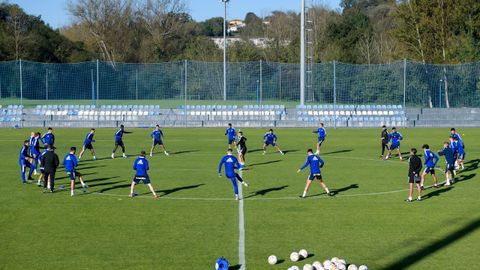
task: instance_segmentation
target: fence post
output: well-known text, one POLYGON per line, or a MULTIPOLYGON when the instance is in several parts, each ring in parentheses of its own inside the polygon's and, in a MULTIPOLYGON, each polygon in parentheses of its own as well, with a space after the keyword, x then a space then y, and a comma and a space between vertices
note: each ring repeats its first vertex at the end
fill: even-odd
POLYGON ((189 127, 188 126, 188 122, 187 107, 187 99, 188 81, 188 60, 184 60, 184 106, 185 124, 185 128, 189 127))
POLYGON ((404 74, 403 79, 404 83, 403 88, 403 109, 405 109, 406 103, 406 78, 407 74, 406 76, 407 70, 407 61, 408 60, 404 59, 404 74))
POLYGON ((48 69, 46 69, 45 85, 45 95, 47 101, 48 99, 48 69))
POLYGON ((138 100, 138 69, 134 70, 136 71, 135 82, 135 86, 136 100, 138 100))
POLYGON ((282 73, 281 63, 277 64, 279 65, 279 100, 282 100, 282 75, 281 71, 282 73))
POLYGON ((94 72, 92 68, 91 71, 91 93, 92 105, 95 105, 95 87, 94 72))
POLYGON ((99 103, 99 61, 97 58, 96 63, 96 106, 98 109, 99 103))
POLYGON ((334 107, 334 126, 335 130, 337 126, 337 114, 336 105, 337 101, 336 84, 336 62, 334 59, 333 64, 333 89, 334 107))
POLYGON ((22 61, 20 58, 19 63, 19 67, 20 77, 19 75, 20 83, 20 102, 22 106, 23 104, 23 82, 22 65, 22 61))
POLYGON ((259 84, 260 90, 260 105, 262 105, 263 93, 263 77, 262 79, 263 75, 262 66, 263 66, 262 64, 262 60, 260 60, 260 86, 259 84))

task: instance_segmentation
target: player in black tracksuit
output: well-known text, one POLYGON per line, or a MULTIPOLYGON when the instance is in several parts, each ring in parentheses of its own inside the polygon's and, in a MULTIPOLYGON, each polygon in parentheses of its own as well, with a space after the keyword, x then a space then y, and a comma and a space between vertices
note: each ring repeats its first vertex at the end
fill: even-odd
POLYGON ((417 187, 418 193, 417 201, 421 201, 421 188, 420 183, 421 181, 420 174, 422 167, 422 163, 421 159, 417 156, 417 150, 413 147, 410 152, 409 165, 408 181, 409 183, 409 196, 407 200, 405 201, 410 202, 412 202, 413 186, 414 182, 415 183, 417 187))
POLYGON ((47 147, 48 151, 42 156, 41 164, 43 165, 44 169, 43 168, 44 178, 44 192, 46 192, 48 187, 50 189, 50 193, 54 191, 55 177, 55 173, 60 163, 57 155, 54 151, 54 150, 53 146, 49 144, 47 147))
POLYGON ((381 156, 379 157, 383 158, 385 157, 384 154, 386 149, 388 152, 389 148, 388 144, 389 140, 389 134, 388 130, 385 125, 382 126, 381 137, 382 147, 381 156))
POLYGON ((246 144, 247 138, 243 136, 243 132, 241 130, 239 133, 239 140, 237 144, 238 154, 239 163, 243 165, 245 164, 245 156, 247 152, 247 148, 246 144))

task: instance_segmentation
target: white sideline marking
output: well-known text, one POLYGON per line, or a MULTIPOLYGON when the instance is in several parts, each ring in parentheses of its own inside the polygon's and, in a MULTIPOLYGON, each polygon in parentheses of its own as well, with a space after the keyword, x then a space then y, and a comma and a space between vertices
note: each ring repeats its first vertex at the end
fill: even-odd
MULTIPOLYGON (((240 270, 246 270, 245 249, 245 238, 244 217, 244 207, 243 190, 242 188, 243 184, 239 182, 239 191, 238 189, 239 195, 239 244, 238 251, 240 270)), ((239 175, 243 178, 243 171, 239 171, 239 175)))

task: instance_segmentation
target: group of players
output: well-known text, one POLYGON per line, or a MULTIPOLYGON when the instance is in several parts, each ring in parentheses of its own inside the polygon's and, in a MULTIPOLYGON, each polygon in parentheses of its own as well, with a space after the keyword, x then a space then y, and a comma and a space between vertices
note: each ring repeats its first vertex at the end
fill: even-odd
MULTIPOLYGON (((25 140, 20 152, 21 181, 25 184, 33 180, 32 175, 40 175, 37 183, 38 187, 43 185, 44 191, 54 192, 55 174, 60 163, 58 157, 54 151, 55 138, 52 128, 48 128, 47 132, 42 137, 40 132, 32 132, 29 139, 25 140), (27 168, 30 169, 27 176, 27 168), (39 145, 43 142, 43 147, 39 145)), ((246 162, 247 146, 247 139, 242 131, 237 132, 229 123, 225 133, 227 137, 227 153, 220 161, 217 174, 221 177, 222 168, 225 167, 225 176, 232 182, 235 199, 240 200, 237 181, 248 188, 248 183, 241 175, 246 162), (238 158, 233 155, 234 149, 238 152, 238 158)), ((417 185, 418 195, 417 200, 421 200, 421 192, 424 188, 425 175, 431 174, 434 182, 433 187, 440 187, 434 170, 440 158, 431 150, 428 144, 423 145, 425 168, 421 174, 422 164, 421 160, 417 155, 417 149, 413 148, 410 150, 409 165, 409 195, 407 201, 412 203, 413 185, 417 185)), ((327 195, 333 196, 323 180, 321 170, 325 163, 319 156, 322 144, 328 135, 323 123, 320 123, 319 128, 313 131, 318 137, 315 152, 309 147, 305 164, 298 169, 297 174, 309 166, 310 170, 301 198, 306 198, 309 188, 313 181, 317 179, 327 195)), ((444 142, 444 148, 437 154, 446 158, 445 174, 446 178, 445 186, 449 186, 455 182, 456 169, 464 169, 465 147, 464 142, 453 127, 448 141, 444 142)), ((63 159, 64 168, 70 180, 71 196, 75 196, 75 181, 78 177, 83 189, 89 188, 76 168, 86 150, 90 151, 94 161, 96 157, 95 150, 93 146, 95 131, 93 127, 85 137, 82 150, 76 158, 76 147, 71 147, 69 152, 63 159)), ((129 196, 135 197, 134 187, 141 182, 148 186, 154 197, 158 198, 148 175, 149 165, 145 151, 141 151, 139 157, 134 160, 133 167, 135 175, 131 185, 129 196)), ((404 137, 393 127, 391 132, 383 125, 381 133, 382 148, 381 158, 386 160, 392 157, 392 151, 396 150, 400 160, 404 161, 399 147, 404 137)), ((158 124, 151 133, 152 143, 149 156, 153 156, 153 152, 157 144, 161 147, 165 155, 169 155, 163 142, 164 134, 158 124)), ((271 128, 263 135, 263 155, 265 155, 268 146, 274 147, 280 154, 285 155, 277 143, 278 138, 271 128)), ((129 133, 122 124, 115 134, 115 145, 111 155, 114 160, 116 151, 120 146, 123 158, 127 158, 123 135, 129 133)))
MULTIPOLYGON (((449 186, 454 183, 457 169, 464 170, 465 149, 465 145, 461 137, 457 132, 455 128, 451 128, 449 138, 449 140, 443 143, 443 149, 438 151, 438 155, 433 152, 428 144, 422 145, 424 162, 423 163, 425 167, 422 173, 422 161, 418 156, 416 148, 411 148, 409 156, 409 171, 408 175, 409 191, 407 202, 412 202, 413 189, 415 184, 418 192, 417 201, 421 201, 421 193, 425 188, 424 184, 425 178, 429 173, 432 177, 434 182, 433 187, 436 188, 440 187, 436 175, 435 168, 439 160, 439 156, 444 156, 446 165, 444 172, 446 177, 445 186, 449 186)), ((381 158, 385 160, 390 158, 393 150, 397 150, 398 155, 400 160, 403 161, 402 154, 400 150, 400 142, 404 138, 393 126, 391 134, 387 128, 383 125, 381 134, 382 146, 381 158), (385 150, 388 151, 385 157, 385 150)))

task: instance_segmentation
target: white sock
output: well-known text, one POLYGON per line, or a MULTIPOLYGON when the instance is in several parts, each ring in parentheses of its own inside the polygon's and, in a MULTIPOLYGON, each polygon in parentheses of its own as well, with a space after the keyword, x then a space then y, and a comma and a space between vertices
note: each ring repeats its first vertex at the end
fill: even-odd
POLYGON ((93 160, 96 160, 96 156, 93 156, 93 160))
POLYGON ((307 192, 305 191, 304 190, 302 197, 306 197, 307 192))
POLYGON ((325 188, 325 191, 328 193, 330 193, 328 188, 325 188))
POLYGON ((74 193, 74 190, 71 190, 71 194, 73 197, 74 193))

